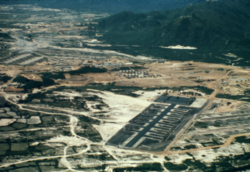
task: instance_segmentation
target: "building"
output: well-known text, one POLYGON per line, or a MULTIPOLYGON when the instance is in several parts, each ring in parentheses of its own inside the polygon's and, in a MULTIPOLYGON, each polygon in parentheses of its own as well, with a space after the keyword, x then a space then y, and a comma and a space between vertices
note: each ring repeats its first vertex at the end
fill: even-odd
POLYGON ((124 64, 126 65, 133 65, 133 62, 128 62, 126 63, 124 64))
POLYGON ((72 67, 70 66, 64 66, 66 67, 62 67, 61 70, 66 71, 72 70, 72 67))
POLYGON ((158 60, 157 63, 165 63, 165 60, 158 60))

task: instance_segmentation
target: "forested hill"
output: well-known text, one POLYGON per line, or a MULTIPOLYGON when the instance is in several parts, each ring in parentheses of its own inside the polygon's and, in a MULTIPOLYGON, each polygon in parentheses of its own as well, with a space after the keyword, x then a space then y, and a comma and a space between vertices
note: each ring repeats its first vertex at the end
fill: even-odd
POLYGON ((250 9, 248 0, 226 0, 224 1, 208 1, 194 5, 188 5, 181 9, 165 11, 144 13, 138 14, 127 11, 113 15, 100 21, 97 30, 105 34, 101 39, 111 44, 123 44, 165 46, 176 45, 191 46, 208 49, 208 48, 224 50, 235 49, 233 50, 250 49, 250 9))
POLYGON ((138 12, 145 12, 157 10, 164 10, 184 7, 185 5, 190 4, 194 4, 205 1, 206 0, 7 0, 1 0, 0 4, 35 4, 39 6, 53 8, 65 8, 75 10, 89 10, 92 12, 100 12, 117 13, 126 10, 132 11, 137 13, 138 12))

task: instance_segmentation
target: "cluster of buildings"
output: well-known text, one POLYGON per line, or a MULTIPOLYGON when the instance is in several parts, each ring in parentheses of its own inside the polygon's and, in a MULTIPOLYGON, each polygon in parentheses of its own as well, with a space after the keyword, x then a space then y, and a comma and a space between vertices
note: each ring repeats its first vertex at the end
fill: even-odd
MULTIPOLYGON (((249 86, 245 83, 249 82, 249 79, 247 78, 242 78, 234 77, 229 78, 232 80, 230 81, 233 81, 237 83, 241 83, 241 85, 247 86, 247 87, 249 86)), ((228 85, 230 83, 228 82, 223 79, 222 80, 221 84, 226 85, 228 85)))
POLYGON ((180 91, 180 94, 186 95, 197 96, 205 96, 206 94, 201 92, 190 90, 183 90, 185 91, 180 91))
POLYGON ((63 66, 59 69, 62 71, 68 71, 72 70, 72 67, 70 66, 63 66))
POLYGON ((49 63, 46 65, 52 65, 54 70, 65 71, 73 70, 74 67, 79 66, 93 66, 99 68, 105 67, 108 68, 119 68, 123 66, 128 66, 133 65, 133 62, 110 62, 104 61, 106 62, 98 62, 100 60, 94 61, 95 60, 90 60, 82 61, 84 60, 78 61, 78 62, 74 60, 74 59, 70 61, 65 59, 60 59, 54 58, 53 60, 49 60, 49 63))
POLYGON ((84 66, 91 65, 97 67, 105 67, 118 68, 122 66, 128 65, 132 65, 133 64, 132 62, 124 63, 119 62, 119 63, 106 62, 100 63, 95 63, 92 61, 88 61, 87 63, 83 63, 84 66))
MULTIPOLYGON (((202 92, 195 90, 190 89, 186 90, 176 91, 178 94, 188 95, 193 96, 206 96, 206 94, 202 92)), ((166 93, 174 93, 175 91, 171 90, 167 90, 166 93)))
POLYGON ((250 80, 247 78, 241 78, 235 77, 231 77, 231 80, 237 82, 248 82, 250 80))
POLYGON ((160 59, 155 62, 159 63, 165 63, 166 59, 160 59))
POLYGON ((149 69, 147 71, 139 70, 120 70, 118 75, 118 73, 114 74, 116 75, 125 76, 125 77, 130 78, 137 78, 152 77, 157 77, 162 75, 154 74, 150 74, 148 73, 149 69))
POLYGON ((99 64, 93 63, 92 65, 96 67, 109 67, 118 68, 125 65, 123 64, 125 63, 117 63, 106 62, 99 64))

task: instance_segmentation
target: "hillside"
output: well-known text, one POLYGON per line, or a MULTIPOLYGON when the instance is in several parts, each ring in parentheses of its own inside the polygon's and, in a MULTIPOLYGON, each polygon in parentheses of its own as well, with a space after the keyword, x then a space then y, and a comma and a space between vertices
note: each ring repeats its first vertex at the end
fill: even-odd
POLYGON ((191 46, 203 49, 210 48, 224 50, 233 49, 237 50, 250 48, 250 13, 245 9, 247 1, 232 1, 216 2, 206 2, 195 5, 189 5, 181 9, 162 12, 153 12, 142 14, 137 14, 127 11, 114 15, 100 21, 98 28, 100 32, 104 32, 104 37, 100 38, 111 44, 129 44, 149 46, 151 45, 158 46, 165 46, 176 45, 191 46))
POLYGON ((206 0, 153 0, 155 1, 149 0, 79 0, 75 1, 65 0, 44 0, 40 1, 28 0, 19 0, 17 1, 4 1, 0 2, 2 4, 34 4, 45 7, 54 8, 65 8, 75 10, 87 10, 99 12, 103 12, 116 13, 126 10, 129 10, 135 12, 145 12, 157 10, 163 10, 170 9, 179 8, 183 7, 188 4, 195 4, 206 0))
POLYGON ((12 38, 9 34, 5 33, 0 33, 0 40, 5 39, 12 39, 12 38))

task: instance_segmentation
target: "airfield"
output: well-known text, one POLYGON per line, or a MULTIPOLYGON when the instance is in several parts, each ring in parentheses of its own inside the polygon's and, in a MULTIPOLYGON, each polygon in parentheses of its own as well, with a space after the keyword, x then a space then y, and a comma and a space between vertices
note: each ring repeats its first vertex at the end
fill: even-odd
POLYGON ((122 148, 131 149, 138 149, 150 151, 163 151, 173 140, 176 136, 183 128, 202 108, 205 105, 206 101, 202 100, 197 100, 198 101, 202 101, 203 104, 199 107, 194 108, 190 107, 196 100, 189 98, 179 97, 166 96, 162 95, 154 102, 158 102, 160 104, 154 103, 149 106, 142 112, 133 119, 129 121, 129 123, 107 142, 108 145, 117 146, 122 148))

